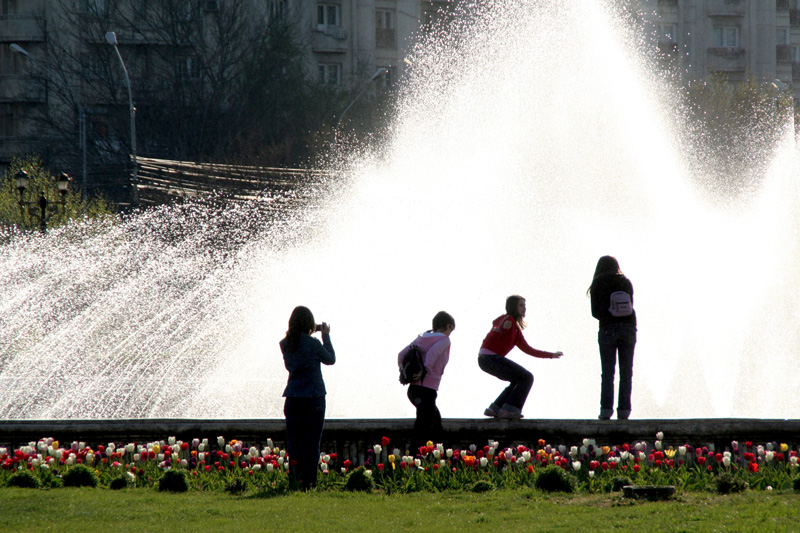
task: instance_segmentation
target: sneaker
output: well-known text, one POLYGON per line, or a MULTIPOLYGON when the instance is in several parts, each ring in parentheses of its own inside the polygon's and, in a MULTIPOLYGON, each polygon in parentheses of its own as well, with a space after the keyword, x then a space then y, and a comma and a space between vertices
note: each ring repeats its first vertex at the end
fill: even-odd
POLYGON ((484 416, 491 417, 497 417, 498 413, 496 410, 491 407, 487 408, 486 408, 484 412, 484 416))
POLYGON ((525 416, 520 412, 513 411, 505 409, 500 409, 497 414, 497 418, 501 419, 514 420, 521 419, 525 416))

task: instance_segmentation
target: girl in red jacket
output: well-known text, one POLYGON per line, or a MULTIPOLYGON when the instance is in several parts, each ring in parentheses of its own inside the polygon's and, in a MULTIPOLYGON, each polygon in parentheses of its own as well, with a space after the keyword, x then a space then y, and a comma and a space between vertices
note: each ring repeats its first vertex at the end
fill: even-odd
POLYGON ((507 298, 505 307, 506 313, 493 321, 493 327, 484 340, 479 352, 478 364, 482 370, 504 381, 508 380, 509 384, 484 412, 485 416, 507 419, 523 419, 522 409, 533 382, 533 375, 522 366, 505 357, 515 345, 529 355, 539 358, 556 359, 562 356, 562 352, 546 352, 535 349, 528 345, 521 331, 525 328, 526 300, 522 296, 512 295, 507 298))

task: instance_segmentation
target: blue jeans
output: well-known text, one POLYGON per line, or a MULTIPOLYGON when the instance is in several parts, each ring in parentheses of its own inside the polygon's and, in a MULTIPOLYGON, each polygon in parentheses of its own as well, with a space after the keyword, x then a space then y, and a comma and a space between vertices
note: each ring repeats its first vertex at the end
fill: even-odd
POLYGON ((618 394, 617 417, 621 419, 627 419, 631 412, 632 373, 637 327, 630 324, 610 324, 599 328, 598 341, 601 360, 602 373, 601 378, 601 409, 600 416, 604 418, 610 418, 614 410, 614 384, 616 361, 619 360, 620 377, 618 394))
POLYGON ((523 367, 503 356, 491 354, 480 354, 478 358, 479 367, 485 372, 502 380, 510 382, 492 404, 493 410, 499 410, 505 406, 510 407, 514 410, 521 410, 526 400, 534 380, 533 375, 523 367))
POLYGON ((293 487, 299 485, 305 491, 316 484, 318 467, 320 456, 321 437, 323 429, 326 406, 326 399, 324 395, 320 397, 289 397, 285 398, 284 412, 286 420, 287 447, 290 462, 289 475, 293 487))
POLYGON ((430 388, 417 385, 409 385, 407 396, 416 409, 416 418, 413 429, 413 437, 412 448, 425 445, 429 439, 435 443, 441 442, 443 430, 441 414, 435 402, 438 395, 436 390, 430 388))

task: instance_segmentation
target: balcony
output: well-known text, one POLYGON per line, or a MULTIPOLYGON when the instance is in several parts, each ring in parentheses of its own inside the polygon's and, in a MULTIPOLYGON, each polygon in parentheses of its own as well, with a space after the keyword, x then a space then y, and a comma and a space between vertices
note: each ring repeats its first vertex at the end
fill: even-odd
POLYGON ((312 33, 312 37, 311 48, 314 53, 345 53, 347 50, 346 32, 340 27, 336 26, 317 26, 312 33))
POLYGON ((36 77, 15 75, 4 75, 0 77, 0 103, 45 103, 47 98, 47 82, 45 79, 36 77))
POLYGON ((776 10, 788 10, 789 8, 789 0, 776 0, 776 10))
POLYGON ((791 9, 789 10, 790 20, 790 25, 795 27, 800 26, 800 10, 796 9, 791 9))
POLYGON ((745 3, 741 0, 709 0, 707 5, 706 12, 709 17, 739 17, 744 16, 746 9, 745 3))
POLYGON ((45 39, 45 23, 43 17, 34 15, 0 15, 0 41, 5 42, 43 42, 45 39))
POLYGON ((745 70, 745 49, 740 47, 736 48, 730 47, 710 47, 707 50, 709 56, 708 61, 708 67, 710 71, 737 72, 745 70))
POLYGON ((779 63, 786 63, 792 61, 791 53, 791 49, 790 45, 776 45, 776 61, 779 63))
POLYGON ((660 56, 664 58, 669 57, 673 57, 677 56, 678 50, 678 46, 676 42, 667 41, 663 41, 658 43, 658 48, 660 56))

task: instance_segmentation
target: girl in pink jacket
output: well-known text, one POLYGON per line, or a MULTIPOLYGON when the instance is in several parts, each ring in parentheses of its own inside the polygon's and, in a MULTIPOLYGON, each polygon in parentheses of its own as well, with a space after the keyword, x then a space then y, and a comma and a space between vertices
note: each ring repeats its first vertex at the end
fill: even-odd
POLYGON ((445 367, 449 361, 450 343, 449 337, 455 328, 455 322, 452 316, 444 311, 441 311, 434 316, 431 330, 421 334, 410 344, 401 351, 398 356, 398 366, 402 368, 403 358, 413 344, 418 346, 423 355, 424 365, 426 372, 422 379, 410 384, 407 393, 409 399, 416 409, 416 418, 413 430, 413 439, 412 446, 418 447, 426 444, 428 440, 435 442, 440 442, 443 431, 441 415, 435 402, 438 394, 438 389, 445 367))

